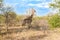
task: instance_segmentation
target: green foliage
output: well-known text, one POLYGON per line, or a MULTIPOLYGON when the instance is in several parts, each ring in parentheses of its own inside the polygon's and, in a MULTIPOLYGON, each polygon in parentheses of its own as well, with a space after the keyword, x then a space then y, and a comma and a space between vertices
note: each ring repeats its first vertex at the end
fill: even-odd
POLYGON ((13 24, 17 22, 15 22, 16 20, 16 16, 17 16, 15 12, 12 12, 10 11, 4 14, 5 16, 5 23, 9 24, 13 24))
POLYGON ((16 22, 20 22, 22 20, 23 16, 21 15, 17 15, 16 18, 16 22))
POLYGON ((14 12, 10 12, 9 11, 8 16, 10 19, 15 19, 16 17, 16 13, 14 12))
POLYGON ((54 0, 52 1, 54 2, 50 3, 50 8, 51 8, 55 9, 53 10, 58 9, 59 13, 60 11, 60 0, 54 0))
POLYGON ((5 0, 0 0, 0 11, 3 9, 1 9, 3 5, 3 1, 5 0))
POLYGON ((32 19, 34 20, 40 20, 42 18, 38 16, 37 16, 32 19))
POLYGON ((10 12, 12 11, 8 12, 5 13, 1 14, 0 15, 0 23, 9 23, 7 24, 15 23, 16 19, 16 15, 17 16, 15 12, 10 12))
POLYGON ((55 27, 60 27, 60 15, 59 14, 55 14, 49 18, 49 22, 50 26, 55 27))
POLYGON ((1 3, 3 0, 0 0, 1 3))
POLYGON ((4 23, 5 19, 5 18, 1 13, 0 15, 0 23, 4 23))
POLYGON ((54 0, 52 1, 54 2, 50 3, 50 7, 55 10, 56 8, 58 10, 57 14, 55 14, 50 17, 49 18, 49 22, 50 26, 55 27, 60 27, 60 13, 59 15, 60 11, 60 0, 54 0))

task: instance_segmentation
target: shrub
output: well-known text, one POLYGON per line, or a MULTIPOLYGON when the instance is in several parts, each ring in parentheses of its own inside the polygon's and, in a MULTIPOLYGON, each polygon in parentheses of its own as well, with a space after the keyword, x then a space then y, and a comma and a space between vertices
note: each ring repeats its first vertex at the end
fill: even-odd
POLYGON ((51 27, 60 27, 60 15, 58 14, 54 14, 54 15, 50 17, 48 21, 51 27))

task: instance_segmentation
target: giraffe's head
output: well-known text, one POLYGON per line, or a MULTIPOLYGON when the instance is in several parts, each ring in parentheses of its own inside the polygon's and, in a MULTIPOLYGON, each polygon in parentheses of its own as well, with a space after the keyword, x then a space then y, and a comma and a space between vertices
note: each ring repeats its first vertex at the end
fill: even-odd
POLYGON ((35 9, 31 8, 30 9, 29 8, 27 12, 28 14, 29 15, 34 15, 36 11, 35 9))
POLYGON ((31 12, 33 16, 35 14, 36 10, 32 8, 31 12))

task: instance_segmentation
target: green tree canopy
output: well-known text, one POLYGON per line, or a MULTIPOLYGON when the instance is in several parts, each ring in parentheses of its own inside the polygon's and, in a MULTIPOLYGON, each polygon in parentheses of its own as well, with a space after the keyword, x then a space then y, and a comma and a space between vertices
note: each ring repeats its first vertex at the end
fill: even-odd
POLYGON ((48 20, 49 20, 49 24, 53 27, 60 27, 60 0, 53 0, 52 4, 51 2, 50 5, 50 9, 51 7, 53 11, 56 10, 57 9, 58 10, 56 14, 52 15, 48 20), (54 9, 55 10, 53 10, 53 9, 54 9))
POLYGON ((57 8, 60 13, 60 0, 54 0, 52 1, 54 2, 50 3, 50 7, 54 9, 55 11, 57 8))

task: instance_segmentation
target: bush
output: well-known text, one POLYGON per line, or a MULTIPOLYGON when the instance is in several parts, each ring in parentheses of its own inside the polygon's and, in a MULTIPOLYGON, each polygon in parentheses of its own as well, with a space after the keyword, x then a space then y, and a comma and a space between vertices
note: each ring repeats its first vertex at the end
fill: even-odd
POLYGON ((60 27, 60 15, 58 14, 54 14, 54 15, 50 17, 48 21, 50 25, 50 26, 55 28, 56 27, 60 27))

